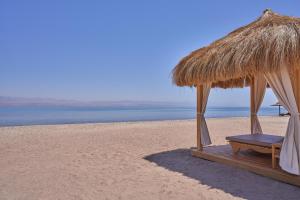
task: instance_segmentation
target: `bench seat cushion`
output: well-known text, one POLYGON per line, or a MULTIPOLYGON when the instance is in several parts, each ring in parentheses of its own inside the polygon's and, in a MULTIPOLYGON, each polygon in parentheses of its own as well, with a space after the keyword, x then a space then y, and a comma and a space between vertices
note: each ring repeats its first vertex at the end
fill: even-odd
POLYGON ((226 140, 236 142, 242 143, 249 144, 266 147, 270 147, 275 143, 282 143, 284 137, 280 136, 264 134, 249 134, 245 135, 239 135, 226 137, 226 140))

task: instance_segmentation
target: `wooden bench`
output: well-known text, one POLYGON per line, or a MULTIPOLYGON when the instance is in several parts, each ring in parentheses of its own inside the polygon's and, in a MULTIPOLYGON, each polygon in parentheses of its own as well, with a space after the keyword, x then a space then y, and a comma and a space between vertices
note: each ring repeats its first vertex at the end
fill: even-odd
POLYGON ((252 134, 248 134, 246 135, 242 135, 232 136, 226 137, 226 140, 228 140, 232 148, 234 154, 239 154, 237 153, 241 150, 249 150, 249 149, 262 153, 272 154, 272 167, 275 168, 276 166, 276 159, 279 158, 280 148, 281 150, 281 144, 284 138, 281 136, 270 135, 264 134, 256 134, 250 135, 252 134))

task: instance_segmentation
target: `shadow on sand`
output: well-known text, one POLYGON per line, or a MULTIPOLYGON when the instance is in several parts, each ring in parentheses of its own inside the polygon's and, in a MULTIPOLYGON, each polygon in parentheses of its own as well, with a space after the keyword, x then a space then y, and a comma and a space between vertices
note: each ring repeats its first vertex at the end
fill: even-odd
POLYGON ((154 154, 145 157, 144 159, 157 164, 159 166, 171 171, 180 173, 190 178, 197 180, 202 184, 207 185, 211 188, 219 189, 236 197, 247 199, 290 199, 300 199, 300 188, 267 178, 241 169, 198 158, 192 157, 189 149, 178 149, 154 154))

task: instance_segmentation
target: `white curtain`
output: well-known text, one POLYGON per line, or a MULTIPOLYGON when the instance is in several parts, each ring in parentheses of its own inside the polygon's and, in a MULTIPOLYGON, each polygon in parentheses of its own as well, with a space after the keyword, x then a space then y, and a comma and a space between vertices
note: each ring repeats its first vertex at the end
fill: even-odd
POLYGON ((198 117, 200 117, 200 123, 201 137, 201 141, 202 145, 207 145, 211 144, 211 140, 209 134, 209 132, 207 126, 206 121, 204 116, 206 109, 208 98, 210 92, 211 86, 211 84, 204 84, 202 94, 203 92, 203 97, 201 103, 201 109, 198 114, 197 112, 198 117))
POLYGON ((288 71, 285 66, 281 71, 270 73, 266 73, 265 76, 267 80, 278 99, 280 104, 284 106, 291 114, 288 125, 285 137, 282 146, 280 156, 280 161, 279 163, 282 169, 290 173, 294 174, 299 175, 299 150, 300 144, 299 137, 300 125, 299 114, 296 101, 294 95, 291 80, 288 71))
POLYGON ((254 90, 252 95, 254 96, 254 104, 252 109, 251 118, 252 121, 251 134, 261 134, 263 133, 262 130, 260 123, 257 116, 257 113, 261 105, 265 94, 266 88, 267 83, 265 77, 262 75, 258 75, 254 77, 254 82, 252 85, 253 88, 252 89, 254 90))

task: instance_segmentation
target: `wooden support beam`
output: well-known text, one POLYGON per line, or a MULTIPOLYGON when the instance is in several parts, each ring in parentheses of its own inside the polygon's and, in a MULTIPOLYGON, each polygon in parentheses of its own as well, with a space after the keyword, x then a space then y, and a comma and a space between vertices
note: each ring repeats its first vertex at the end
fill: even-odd
POLYGON ((294 73, 293 88, 293 90, 295 97, 298 109, 299 112, 300 110, 300 70, 298 69, 296 69, 294 73))
POLYGON ((254 89, 255 85, 254 78, 251 78, 250 91, 250 120, 251 126, 250 124, 251 128, 250 126, 251 130, 251 134, 253 134, 253 125, 254 121, 252 112, 253 114, 254 112, 254 104, 255 100, 254 97, 255 93, 254 89))
POLYGON ((202 109, 203 93, 203 85, 198 85, 197 88, 197 116, 196 114, 197 118, 197 149, 201 151, 203 148, 201 140, 201 129, 200 124, 201 126, 201 120, 199 112, 200 114, 202 109))

